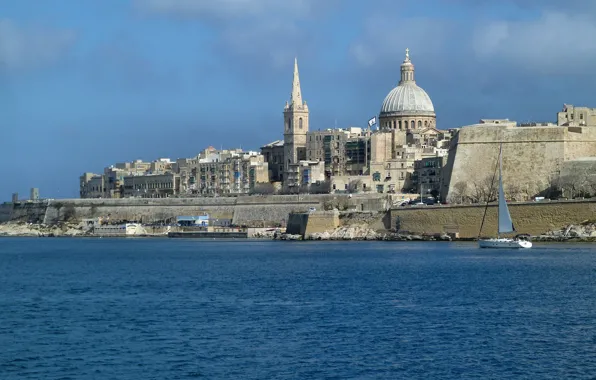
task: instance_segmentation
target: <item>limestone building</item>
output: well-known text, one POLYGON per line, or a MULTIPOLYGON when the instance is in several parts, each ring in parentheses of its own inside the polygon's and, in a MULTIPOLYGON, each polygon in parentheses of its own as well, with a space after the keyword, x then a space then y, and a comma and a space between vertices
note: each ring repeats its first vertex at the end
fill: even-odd
POLYGON ((370 131, 364 131, 360 128, 354 127, 344 129, 328 129, 320 131, 312 131, 307 134, 307 144, 306 153, 308 161, 320 161, 325 163, 325 174, 327 179, 333 176, 358 175, 368 174, 368 163, 370 160, 370 131))
POLYGON ((277 140, 272 142, 261 147, 261 153, 264 157, 264 161, 268 163, 269 173, 269 177, 271 182, 282 182, 285 167, 284 164, 284 140, 277 140))
POLYGON ((290 165, 288 174, 284 185, 289 193, 307 193, 321 185, 325 180, 325 166, 323 161, 313 161, 301 160, 299 163, 290 165))
POLYGON ((557 124, 560 126, 596 126, 596 108, 581 107, 577 107, 570 105, 565 104, 562 111, 557 114, 557 124))
POLYGON ((298 164, 302 160, 306 160, 306 138, 309 127, 309 112, 307 104, 302 98, 297 60, 295 58, 291 97, 289 104, 287 101, 284 110, 284 156, 285 172, 290 173, 290 166, 298 164))
POLYGON ((379 116, 379 129, 383 131, 396 130, 406 131, 419 130, 436 127, 436 116, 433 104, 428 94, 420 87, 416 84, 415 77, 415 68, 410 58, 409 49, 406 49, 406 56, 401 66, 401 78, 397 86, 390 91, 383 101, 379 116))

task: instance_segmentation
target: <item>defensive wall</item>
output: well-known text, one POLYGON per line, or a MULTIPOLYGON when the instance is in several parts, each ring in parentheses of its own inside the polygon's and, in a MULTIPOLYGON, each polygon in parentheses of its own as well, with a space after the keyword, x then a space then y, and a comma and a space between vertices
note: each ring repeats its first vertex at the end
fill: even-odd
POLYGON ((212 218, 231 219, 234 224, 256 227, 286 225, 290 212, 306 212, 313 208, 320 210, 337 208, 341 210, 370 211, 386 211, 392 202, 385 194, 373 194, 339 195, 335 194, 315 195, 275 195, 261 196, 174 198, 157 199, 143 198, 108 199, 61 199, 32 202, 7 203, 0 205, 0 222, 17 221, 51 224, 67 220, 79 220, 87 218, 108 217, 115 221, 126 220, 147 223, 158 222, 181 216, 209 214, 212 218))
POLYGON ((307 237, 315 233, 322 233, 326 231, 331 231, 340 226, 339 215, 339 210, 333 210, 331 211, 318 211, 307 213, 290 213, 286 230, 287 234, 300 235, 303 237, 307 237))
MULTIPOLYGON (((401 231, 416 234, 458 233, 460 238, 473 238, 478 236, 486 205, 460 205, 456 206, 432 206, 418 207, 396 208, 390 210, 392 228, 397 228, 401 231)), ((596 201, 568 201, 513 203, 508 205, 517 233, 524 234, 538 235, 562 228, 570 224, 578 224, 587 220, 596 220, 596 201)), ((490 204, 487 210, 486 217, 481 236, 496 236, 497 230, 497 204, 490 204)))
POLYGON ((441 194, 444 199, 466 195, 472 195, 476 188, 486 182, 487 177, 492 177, 496 167, 500 145, 502 141, 503 157, 503 179, 505 192, 509 194, 508 198, 516 193, 523 193, 530 197, 537 195, 549 187, 552 179, 559 175, 563 162, 579 158, 596 156, 596 127, 567 127, 555 126, 533 127, 514 127, 509 125, 479 124, 462 128, 454 138, 451 144, 447 163, 443 171, 444 175, 441 194))

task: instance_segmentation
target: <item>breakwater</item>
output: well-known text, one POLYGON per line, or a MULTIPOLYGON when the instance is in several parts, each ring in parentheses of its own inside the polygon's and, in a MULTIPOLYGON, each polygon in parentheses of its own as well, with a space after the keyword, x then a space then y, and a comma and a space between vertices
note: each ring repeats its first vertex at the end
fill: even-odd
MULTIPOLYGON (((404 207, 390 209, 392 228, 410 233, 421 234, 457 233, 460 238, 474 238, 478 235, 486 205, 446 206, 404 207)), ((517 233, 523 234, 538 235, 559 229, 564 226, 581 223, 587 221, 596 219, 596 200, 576 200, 572 201, 557 201, 514 203, 509 204, 510 211, 517 233)), ((482 236, 495 236, 497 232, 497 204, 492 204, 487 209, 486 218, 482 232, 482 236)))
POLYGON ((68 199, 46 200, 35 202, 7 203, 0 205, 0 222, 14 221, 45 224, 54 224, 67 221, 73 222, 88 218, 107 217, 114 221, 119 220, 137 221, 143 223, 154 223, 166 221, 182 215, 201 215, 207 212, 212 218, 231 219, 233 224, 253 227, 276 226, 285 225, 291 212, 306 212, 313 208, 318 210, 331 209, 362 211, 383 211, 388 209, 391 203, 391 198, 381 194, 343 195, 328 194, 326 195, 284 195, 199 198, 171 198, 159 199, 137 198, 115 199, 68 199))

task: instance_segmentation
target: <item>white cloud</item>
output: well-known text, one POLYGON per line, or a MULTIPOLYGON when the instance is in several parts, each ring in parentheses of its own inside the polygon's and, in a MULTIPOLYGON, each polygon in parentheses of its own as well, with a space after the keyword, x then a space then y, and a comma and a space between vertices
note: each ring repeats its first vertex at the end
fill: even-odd
POLYGON ((290 1, 276 0, 137 0, 135 3, 138 9, 151 12, 191 17, 201 17, 222 19, 235 18, 241 18, 264 15, 275 13, 289 13, 295 16, 304 16, 310 13, 313 8, 314 0, 294 0, 290 1))
POLYGON ((375 17, 365 22, 364 33, 351 45, 350 52, 353 59, 362 66, 374 66, 384 61, 397 62, 403 58, 403 48, 410 47, 412 59, 419 62, 419 57, 428 60, 461 64, 467 69, 474 68, 480 69, 486 65, 505 68, 510 65, 521 71, 527 71, 542 74, 551 74, 570 69, 576 73, 587 73, 596 58, 596 39, 591 37, 596 35, 596 25, 590 15, 585 15, 546 11, 534 19, 517 21, 497 20, 479 20, 472 24, 462 24, 448 23, 440 19, 423 18, 419 19, 404 19, 384 17, 375 17))
POLYGON ((592 37, 596 35, 596 26, 590 18, 586 16, 555 12, 545 12, 538 19, 526 21, 496 21, 477 26, 472 43, 477 58, 481 60, 490 60, 494 59, 506 61, 519 66, 540 70, 544 73, 552 73, 563 70, 580 70, 592 66, 596 55, 596 40, 592 37))
POLYGON ((47 29, 36 27, 24 27, 16 24, 10 20, 4 19, 0 19, 0 66, 4 66, 8 68, 26 68, 40 66, 53 63, 61 57, 74 42, 76 37, 74 31, 47 29))
POLYGON ((451 44, 453 32, 452 27, 449 23, 428 18, 412 18, 408 19, 392 18, 385 16, 372 16, 365 21, 364 32, 350 47, 350 55, 362 66, 373 66, 385 62, 401 62, 405 55, 405 49, 409 47, 413 62, 422 57, 429 59, 436 58, 445 52, 445 47, 451 44))
POLYGON ((157 16, 171 17, 178 20, 195 20, 213 29, 216 37, 211 43, 215 51, 229 58, 226 62, 235 62, 238 66, 255 64, 270 68, 291 67, 294 56, 316 49, 315 40, 321 37, 314 35, 314 31, 303 24, 325 14, 330 9, 339 4, 337 0, 168 0, 135 0, 136 9, 146 14, 157 16))

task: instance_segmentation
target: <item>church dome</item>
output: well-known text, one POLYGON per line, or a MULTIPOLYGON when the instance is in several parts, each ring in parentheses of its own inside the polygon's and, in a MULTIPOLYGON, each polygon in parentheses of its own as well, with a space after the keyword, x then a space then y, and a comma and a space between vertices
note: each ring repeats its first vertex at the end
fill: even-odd
POLYGON ((395 116, 408 115, 435 116, 434 106, 428 94, 420 87, 416 83, 414 79, 414 65, 411 63, 408 49, 406 49, 406 58, 401 66, 401 80, 397 86, 391 90, 384 100, 380 112, 380 116, 395 116))
POLYGON ((434 114, 434 107, 428 94, 421 88, 415 84, 411 83, 404 83, 406 84, 401 84, 391 90, 384 100, 381 109, 381 115, 385 116, 418 114, 423 115, 430 114, 434 114))

